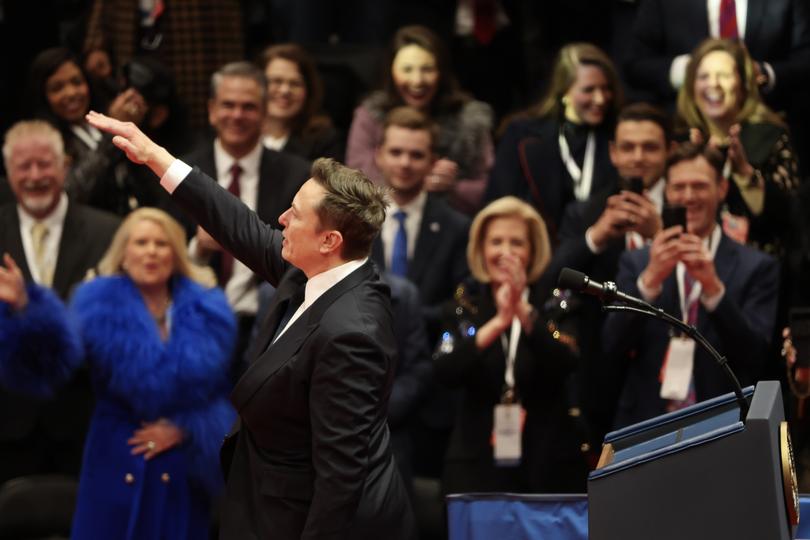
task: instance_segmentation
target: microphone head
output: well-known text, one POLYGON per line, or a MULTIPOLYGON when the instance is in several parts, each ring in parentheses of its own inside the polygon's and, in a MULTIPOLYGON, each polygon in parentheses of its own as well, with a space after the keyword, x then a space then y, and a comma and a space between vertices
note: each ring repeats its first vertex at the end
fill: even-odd
POLYGON ((576 291, 581 291, 585 289, 589 281, 588 277, 584 273, 565 267, 560 272, 558 280, 558 287, 565 289, 570 289, 576 291))

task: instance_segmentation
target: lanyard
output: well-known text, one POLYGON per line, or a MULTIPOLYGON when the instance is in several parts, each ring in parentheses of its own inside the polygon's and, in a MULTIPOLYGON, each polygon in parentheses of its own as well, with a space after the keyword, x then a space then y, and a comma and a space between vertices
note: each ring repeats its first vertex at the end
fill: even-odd
POLYGON ((587 199, 591 189, 595 157, 595 150, 596 144, 594 131, 590 130, 588 135, 582 169, 577 164, 571 155, 569 146, 561 129, 558 135, 558 139, 562 161, 566 167, 568 172, 574 183, 574 194, 576 199, 580 201, 587 199))
MULTIPOLYGON (((505 356, 505 366, 504 381, 510 391, 515 387, 514 371, 514 366, 518 342, 520 337, 521 327, 521 323, 517 316, 514 316, 511 324, 508 341, 503 332, 500 337, 505 356)), ((521 301, 527 301, 529 290, 525 288, 521 295, 521 301)))
MULTIPOLYGON (((683 319, 684 323, 688 321, 688 313, 689 307, 700 297, 702 290, 702 286, 700 282, 696 281, 693 285, 688 298, 685 297, 685 275, 686 271, 685 266, 682 262, 677 262, 676 271, 679 299, 683 319)), ((711 258, 714 259, 720 241, 721 233, 721 228, 715 225, 712 233, 708 240, 711 258)))

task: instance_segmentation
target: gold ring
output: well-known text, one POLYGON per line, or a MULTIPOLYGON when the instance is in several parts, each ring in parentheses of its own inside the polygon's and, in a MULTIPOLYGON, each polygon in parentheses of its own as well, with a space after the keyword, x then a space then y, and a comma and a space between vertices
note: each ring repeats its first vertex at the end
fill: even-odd
POLYGON ((156 446, 155 442, 153 441, 148 441, 146 444, 148 450, 154 450, 156 446))

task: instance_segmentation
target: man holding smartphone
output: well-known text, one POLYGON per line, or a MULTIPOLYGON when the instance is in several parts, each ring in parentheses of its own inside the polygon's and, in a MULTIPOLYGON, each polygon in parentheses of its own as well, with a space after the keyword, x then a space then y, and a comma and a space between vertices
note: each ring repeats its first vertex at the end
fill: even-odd
MULTIPOLYGON (((718 210, 727 195, 728 182, 722 175, 722 157, 716 149, 685 143, 675 149, 668 160, 665 193, 669 203, 686 206, 686 227, 678 225, 658 231, 649 247, 625 253, 620 257, 617 284, 620 290, 641 298, 696 327, 720 353, 724 355, 743 386, 755 383, 764 367, 775 322, 778 285, 778 264, 772 257, 742 245, 725 236, 717 222, 718 210)), ((635 314, 611 313, 603 328, 603 343, 606 356, 618 371, 626 373, 617 411, 615 427, 625 426, 728 392, 728 380, 716 362, 690 339, 670 334, 668 326, 635 314)))

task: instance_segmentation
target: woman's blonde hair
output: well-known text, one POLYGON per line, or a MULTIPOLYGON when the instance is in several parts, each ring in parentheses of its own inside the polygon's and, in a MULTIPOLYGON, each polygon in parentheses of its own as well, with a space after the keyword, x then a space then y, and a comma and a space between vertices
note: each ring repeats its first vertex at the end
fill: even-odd
POLYGON ((699 44, 692 53, 686 70, 684 83, 679 90, 677 101, 677 109, 679 121, 684 123, 686 127, 697 127, 708 133, 708 122, 701 113, 695 100, 694 87, 698 69, 703 59, 709 54, 716 51, 725 52, 731 56, 734 61, 741 85, 742 97, 742 103, 736 117, 736 122, 771 123, 785 127, 785 122, 762 102, 756 80, 753 61, 743 45, 736 41, 724 39, 708 38, 699 44))
POLYGON ((506 196, 492 202, 485 207, 475 216, 470 229, 467 251, 468 264, 473 277, 480 282, 488 283, 491 279, 486 269, 483 253, 483 242, 489 225, 493 219, 515 217, 522 219, 527 224, 530 246, 530 257, 526 270, 528 283, 533 283, 542 275, 549 263, 551 256, 551 246, 546 226, 542 218, 532 206, 513 196, 506 196))
POLYGON ((116 232, 108 249, 98 264, 98 274, 102 276, 124 274, 122 266, 126 246, 134 226, 141 221, 150 221, 160 226, 165 233, 174 255, 173 268, 173 273, 184 276, 207 287, 213 287, 216 283, 215 275, 210 268, 197 265, 190 261, 186 246, 186 236, 184 231, 177 221, 164 211, 156 208, 142 207, 131 212, 123 221, 116 232))

